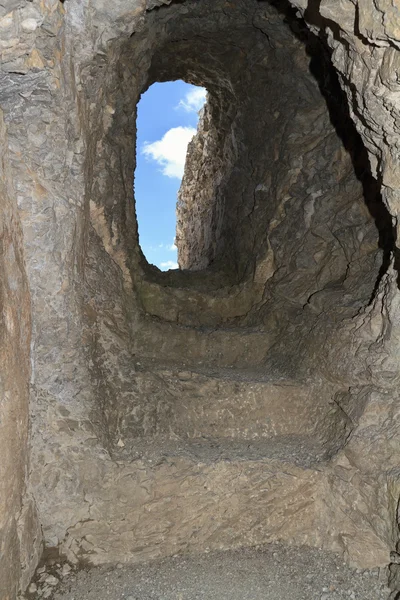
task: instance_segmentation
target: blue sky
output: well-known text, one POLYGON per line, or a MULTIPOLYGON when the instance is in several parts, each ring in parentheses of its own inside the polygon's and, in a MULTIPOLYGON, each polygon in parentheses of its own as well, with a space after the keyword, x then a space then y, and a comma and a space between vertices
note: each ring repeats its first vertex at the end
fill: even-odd
POLYGON ((174 244, 176 221, 175 211, 177 196, 183 173, 187 144, 195 133, 198 121, 198 113, 205 101, 205 90, 179 80, 174 82, 154 83, 142 97, 138 105, 137 128, 137 165, 135 173, 135 193, 140 245, 148 261, 163 270, 178 268, 176 248, 174 244))

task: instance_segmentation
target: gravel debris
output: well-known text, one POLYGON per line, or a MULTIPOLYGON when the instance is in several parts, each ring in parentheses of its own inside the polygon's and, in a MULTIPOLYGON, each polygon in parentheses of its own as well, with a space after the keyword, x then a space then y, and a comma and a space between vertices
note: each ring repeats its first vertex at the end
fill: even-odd
POLYGON ((388 600, 390 591, 387 585, 387 569, 364 570, 349 568, 338 555, 306 547, 287 547, 276 543, 256 549, 243 549, 232 551, 211 552, 201 555, 180 556, 138 565, 124 565, 120 563, 113 567, 95 567, 76 571, 69 566, 59 566, 57 573, 61 574, 57 587, 48 584, 48 573, 44 585, 26 597, 30 600, 49 598, 57 600, 290 600, 388 600))

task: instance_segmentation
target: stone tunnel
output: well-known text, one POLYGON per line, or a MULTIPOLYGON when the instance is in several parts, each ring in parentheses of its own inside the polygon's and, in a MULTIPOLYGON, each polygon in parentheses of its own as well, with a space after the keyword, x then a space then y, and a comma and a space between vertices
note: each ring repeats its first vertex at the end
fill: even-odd
MULTIPOLYGON (((399 542, 400 452, 400 328, 397 233, 400 202, 399 135, 400 121, 400 8, 390 0, 100 0, 3 0, 0 4, 0 150, 1 231, 0 498, 0 599, 13 600, 27 589, 38 565, 52 557, 79 566, 134 564, 179 555, 193 555, 277 543, 337 553, 350 565, 365 569, 387 568, 399 542), (139 244, 134 192, 137 103, 150 84, 180 79, 207 88, 208 96, 196 135, 190 144, 177 205, 178 270, 162 272, 146 261, 139 244)), ((395 562, 388 569, 392 595, 400 591, 400 577, 395 562)))

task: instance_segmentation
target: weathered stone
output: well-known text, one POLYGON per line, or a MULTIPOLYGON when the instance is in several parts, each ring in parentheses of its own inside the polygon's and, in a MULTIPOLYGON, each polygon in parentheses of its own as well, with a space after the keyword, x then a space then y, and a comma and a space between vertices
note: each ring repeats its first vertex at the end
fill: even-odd
POLYGON ((3 116, 0 110, 0 195, 1 199, 0 230, 1 251, 0 260, 1 286, 1 318, 0 329, 1 333, 0 356, 0 464, 0 598, 15 598, 21 574, 27 585, 32 575, 31 561, 34 557, 36 546, 35 537, 37 530, 32 522, 35 517, 33 505, 29 508, 23 507, 26 490, 26 476, 28 433, 28 386, 30 371, 29 355, 30 333, 30 299, 24 265, 22 238, 16 203, 16 195, 11 176, 9 153, 7 149, 7 139, 3 116), (28 545, 34 556, 27 555, 28 545), (31 513, 30 518, 25 517, 26 511, 31 513))
POLYGON ((25 19, 21 24, 22 29, 27 32, 32 32, 36 30, 38 25, 38 24, 36 20, 32 18, 27 18, 29 19, 25 19))
POLYGON ((133 562, 175 553, 256 544, 277 539, 333 549, 361 567, 385 566, 398 541, 399 465, 399 302, 396 237, 399 211, 399 23, 397 6, 388 0, 332 2, 224 0, 45 1, 28 3, 0 2, 0 107, 5 115, 0 127, 2 319, 0 429, 0 596, 10 600, 27 587, 41 552, 41 530, 48 552, 65 554, 74 563, 133 562), (177 239, 181 271, 162 274, 146 263, 139 247, 132 184, 135 161, 136 105, 141 93, 153 82, 181 78, 206 87, 209 93, 197 135, 191 144, 178 204, 177 239), (28 381, 30 385, 31 454, 28 458, 28 381))

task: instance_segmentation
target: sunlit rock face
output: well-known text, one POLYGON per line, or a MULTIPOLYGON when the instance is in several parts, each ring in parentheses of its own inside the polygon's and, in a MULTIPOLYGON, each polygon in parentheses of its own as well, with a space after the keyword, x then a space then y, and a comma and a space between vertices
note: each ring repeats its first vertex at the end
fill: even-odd
MULTIPOLYGON (((42 534, 46 551, 85 564, 133 562, 185 552, 253 545, 275 540, 333 549, 361 567, 386 565, 397 542, 399 428, 398 424, 399 334, 396 233, 398 206, 398 86, 399 44, 395 12, 391 2, 320 2, 314 9, 304 1, 211 0, 103 2, 37 0, 0 6, 1 69, 0 73, 1 147, 3 336, 1 393, 0 574, 1 597, 14 598, 19 587, 25 588, 40 556, 42 534), (177 207, 177 242, 181 270, 164 274, 146 263, 138 244, 133 189, 137 101, 151 83, 179 78, 206 87, 209 93, 197 134, 190 145, 177 207), (28 383, 30 390, 30 440, 28 453, 28 383)), ((392 566, 393 587, 399 576, 392 566)))

